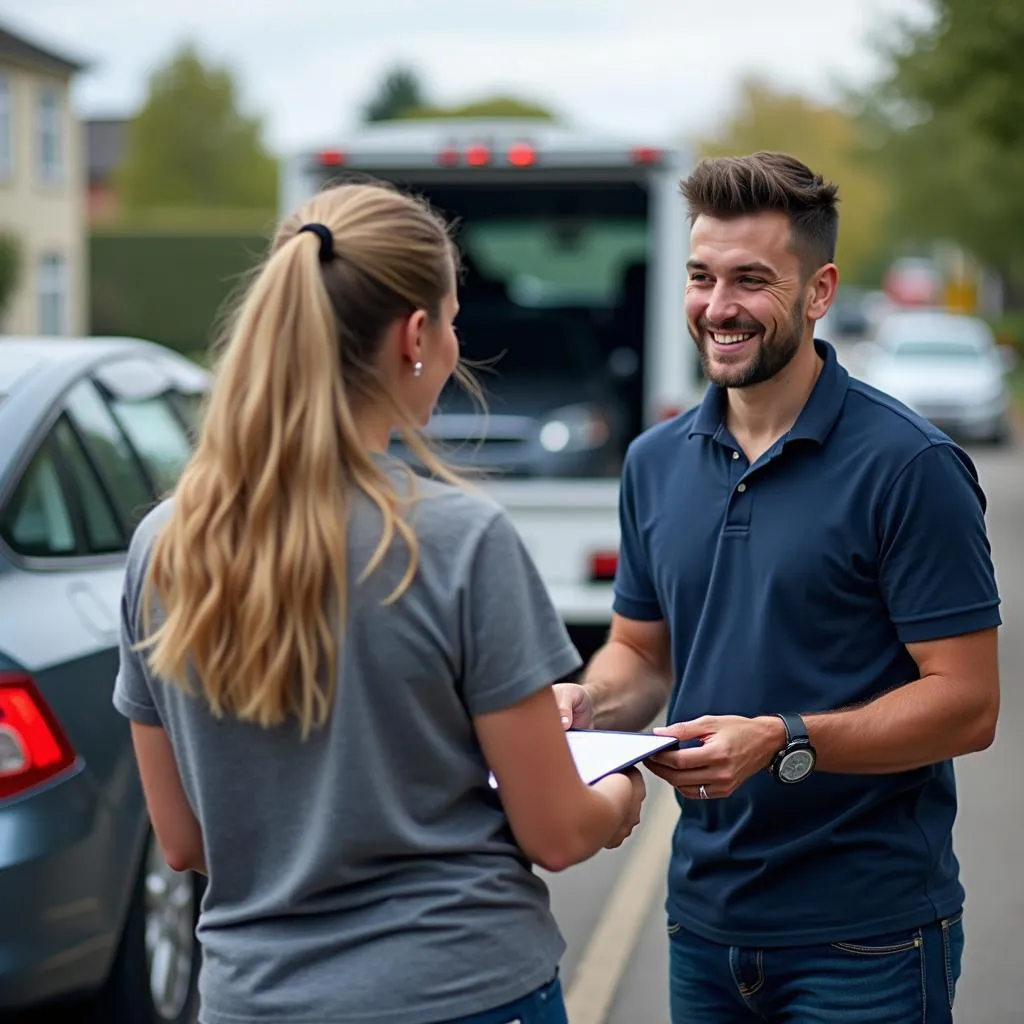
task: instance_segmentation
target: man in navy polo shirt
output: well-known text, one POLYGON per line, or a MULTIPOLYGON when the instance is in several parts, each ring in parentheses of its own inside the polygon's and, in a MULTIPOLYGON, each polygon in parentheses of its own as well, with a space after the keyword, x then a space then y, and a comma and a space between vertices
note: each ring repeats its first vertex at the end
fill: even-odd
POLYGON ((644 433, 629 448, 621 486, 621 552, 610 638, 585 671, 583 684, 558 687, 563 719, 579 727, 643 729, 668 701, 668 732, 682 747, 647 764, 675 788, 682 812, 675 832, 668 893, 673 1022, 691 1024, 776 1021, 797 1024, 935 1024, 950 1021, 963 948, 962 889, 951 837, 956 810, 953 758, 991 745, 998 715, 998 596, 984 519, 985 500, 971 459, 941 432, 891 398, 850 377, 813 329, 836 297, 837 189, 788 155, 762 154, 702 162, 682 185, 692 220, 686 315, 710 385, 701 406, 644 433))

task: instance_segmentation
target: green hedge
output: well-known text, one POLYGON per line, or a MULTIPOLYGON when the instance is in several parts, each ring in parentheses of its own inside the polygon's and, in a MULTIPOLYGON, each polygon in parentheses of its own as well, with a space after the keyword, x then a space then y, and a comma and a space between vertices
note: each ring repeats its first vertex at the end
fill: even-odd
POLYGON ((269 239, 256 233, 189 235, 178 233, 110 233, 94 232, 89 239, 91 333, 99 335, 130 335, 156 341, 192 355, 207 349, 227 298, 232 295, 265 252, 269 239))

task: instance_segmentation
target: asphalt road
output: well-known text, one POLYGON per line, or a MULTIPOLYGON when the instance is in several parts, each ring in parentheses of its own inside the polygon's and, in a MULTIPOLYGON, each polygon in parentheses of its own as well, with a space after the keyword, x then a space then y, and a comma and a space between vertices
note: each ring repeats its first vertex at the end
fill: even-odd
MULTIPOLYGON (((970 448, 989 500, 988 521, 1003 602, 1001 641, 1002 708, 996 743, 988 751, 961 759, 957 766, 960 806, 955 842, 968 895, 964 920, 967 939, 963 972, 958 991, 955 1020, 964 1024, 1021 1024, 1024 1020, 1024 996, 1020 987, 1024 962, 1018 941, 1024 920, 1024 855, 1024 692, 1018 683, 1024 673, 1024 434, 1014 447, 1003 449, 970 448)), ((651 848, 666 848, 671 818, 656 822, 659 782, 649 775, 648 800, 643 825, 622 850, 605 853, 565 874, 549 878, 555 912, 570 946, 562 970, 572 1009, 571 1024, 665 1024, 667 1020, 667 944, 663 912, 663 858, 656 860, 657 884, 637 872, 616 892, 616 881, 629 874, 631 858, 649 856, 651 848), (635 934, 632 926, 618 927, 601 912, 611 897, 620 909, 645 900, 643 919, 635 934), (614 981, 612 993, 587 1000, 586 986, 608 987, 608 978, 614 981)))

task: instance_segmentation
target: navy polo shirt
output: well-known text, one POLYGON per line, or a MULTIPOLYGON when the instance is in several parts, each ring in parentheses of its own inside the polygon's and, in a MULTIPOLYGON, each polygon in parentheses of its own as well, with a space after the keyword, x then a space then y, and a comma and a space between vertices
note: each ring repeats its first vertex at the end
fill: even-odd
MULTIPOLYGON (((639 436, 631 446, 624 465, 621 495, 621 550, 613 609, 630 620, 665 620, 670 628, 675 679, 668 723, 710 715, 823 712, 863 703, 920 676, 905 646, 1000 625, 999 600, 984 519, 985 499, 969 456, 942 433, 892 398, 847 375, 830 344, 815 341, 825 367, 793 428, 751 465, 724 425, 724 391, 712 385, 700 406, 639 436)), ((674 838, 667 907, 670 918, 710 940, 733 945, 780 946, 852 940, 918 926, 957 911, 964 897, 951 838, 957 799, 952 761, 885 776, 816 773, 799 785, 783 786, 761 771, 727 799, 685 800, 674 838)))

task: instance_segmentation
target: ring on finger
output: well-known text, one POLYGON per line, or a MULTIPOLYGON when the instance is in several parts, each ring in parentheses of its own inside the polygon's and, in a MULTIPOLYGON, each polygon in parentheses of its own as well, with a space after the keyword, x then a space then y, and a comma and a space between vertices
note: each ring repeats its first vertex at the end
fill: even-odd
POLYGON ((705 800, 709 799, 709 794, 705 784, 701 784, 699 788, 699 793, 700 799, 705 800))

